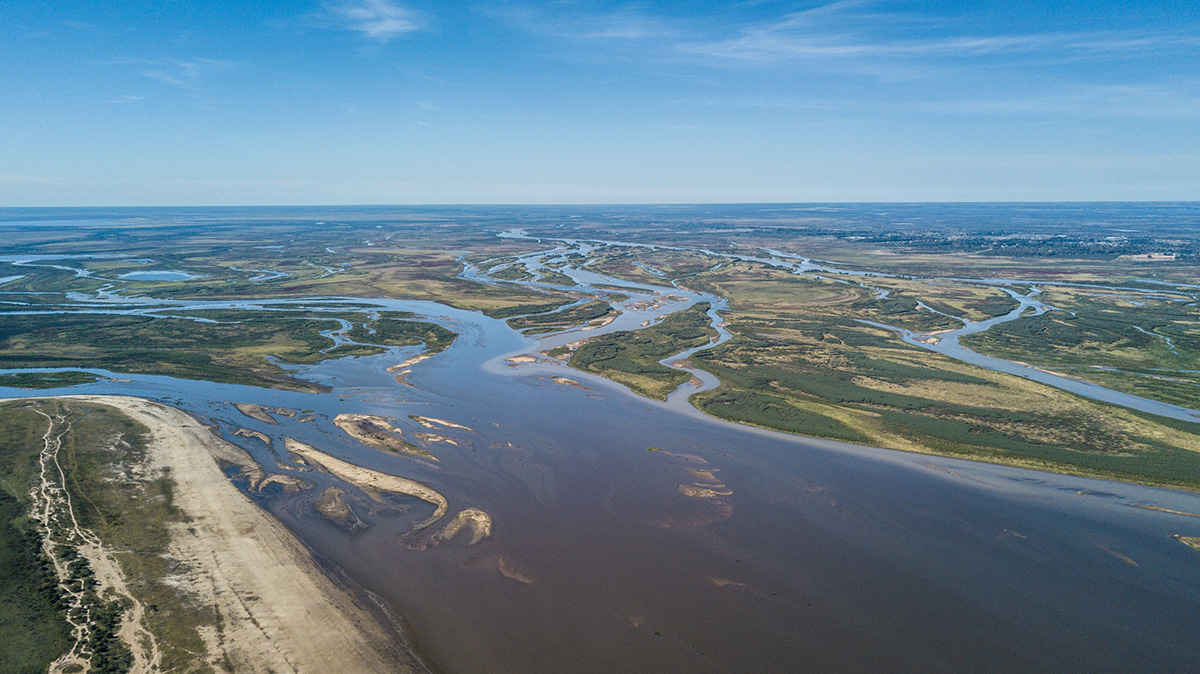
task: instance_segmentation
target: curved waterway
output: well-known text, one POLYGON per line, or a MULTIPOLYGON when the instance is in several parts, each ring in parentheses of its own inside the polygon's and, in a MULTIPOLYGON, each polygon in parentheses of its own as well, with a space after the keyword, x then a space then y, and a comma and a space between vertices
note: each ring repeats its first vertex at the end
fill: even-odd
POLYGON ((476 545, 414 546, 408 529, 431 514, 433 505, 412 498, 356 509, 366 528, 344 529, 302 507, 304 496, 333 483, 327 474, 303 473, 315 487, 304 493, 255 495, 331 566, 403 620, 408 637, 435 672, 1103 672, 1200 670, 1200 555, 1171 536, 1200 536, 1200 495, 823 441, 732 424, 704 416, 676 396, 664 404, 635 396, 622 387, 537 355, 555 346, 613 330, 634 329, 699 302, 711 302, 714 322, 721 300, 682 289, 631 284, 584 270, 559 268, 587 292, 596 284, 619 287, 621 315, 607 325, 528 337, 514 331, 503 321, 431 302, 367 298, 317 298, 236 302, 127 301, 114 293, 54 309, 171 315, 182 308, 343 310, 348 306, 407 311, 459 333, 450 349, 409 367, 402 384, 387 369, 416 354, 414 347, 294 368, 296 376, 330 386, 329 393, 304 393, 101 371, 103 382, 49 391, 0 389, 3 396, 105 393, 141 396, 173 404, 211 421, 273 473, 297 467, 282 445, 290 437, 352 463, 421 481, 447 497, 451 516, 468 506, 491 514, 493 535, 476 545), (331 423, 343 412, 387 416, 409 437, 428 429, 409 415, 451 422, 437 432, 458 442, 430 446, 437 461, 385 453, 359 445, 331 423), (241 415, 231 401, 298 411, 271 424, 241 415), (267 435, 272 445, 231 434, 241 427, 267 435))
MULTIPOLYGON (((1030 379, 1088 398, 1170 418, 1194 422, 1200 421, 1200 411, 1106 388, 1099 385, 1016 362, 978 353, 961 345, 959 341, 962 336, 983 332, 997 325, 1056 309, 1039 301, 1040 286, 1058 286, 1128 291, 1152 298, 1164 297, 1152 291, 1137 287, 1061 282, 1038 282, 1026 293, 1018 293, 1012 286, 1031 284, 1015 279, 992 278, 928 277, 932 281, 954 281, 976 283, 1006 293, 1018 302, 1018 306, 1006 314, 983 321, 972 321, 940 312, 918 302, 920 308, 963 322, 962 328, 931 333, 910 330, 872 321, 861 322, 894 332, 906 342, 973 365, 1030 379)), ((695 252, 713 257, 757 263, 834 282, 857 285, 874 291, 879 299, 885 298, 891 291, 869 285, 868 277, 916 279, 917 277, 839 267, 833 262, 814 260, 772 249, 764 250, 770 257, 746 255, 702 249, 602 240, 545 239, 529 236, 524 230, 514 229, 500 234, 507 238, 562 242, 559 248, 527 254, 517 259, 532 270, 540 269, 543 257, 564 260, 567 252, 587 253, 601 246, 627 247, 695 252)), ((669 400, 681 402, 696 391, 714 389, 719 383, 714 376, 692 368, 691 373, 704 383, 698 390, 677 390, 669 400)), ((1169 287, 1196 300, 1196 285, 1160 281, 1148 282, 1169 287)), ((713 325, 721 331, 721 342, 728 338, 728 333, 719 327, 719 315, 712 311, 713 325)), ((662 362, 679 360, 687 356, 674 356, 662 362)), ((1164 337, 1168 346, 1173 349, 1170 339, 1164 337)), ((711 301, 723 304, 721 300, 709 297, 711 301)))

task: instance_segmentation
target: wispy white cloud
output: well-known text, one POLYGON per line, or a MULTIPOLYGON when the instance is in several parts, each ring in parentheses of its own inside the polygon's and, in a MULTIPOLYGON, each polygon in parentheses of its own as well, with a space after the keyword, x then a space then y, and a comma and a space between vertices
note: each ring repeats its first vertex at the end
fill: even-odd
POLYGON ((388 0, 347 0, 339 3, 329 5, 327 11, 335 26, 339 28, 356 31, 368 38, 382 42, 386 42, 398 36, 419 30, 421 26, 418 15, 413 11, 388 0))
POLYGON ((905 59, 1004 56, 1026 56, 1040 54, 1048 58, 1123 57, 1139 51, 1160 51, 1173 48, 1200 47, 1200 37, 1180 33, 1124 34, 1109 32, 1051 32, 1047 33, 920 38, 898 38, 873 35, 865 28, 829 30, 825 27, 789 19, 768 26, 751 29, 736 37, 677 45, 681 51, 738 61, 765 63, 798 60, 836 60, 898 58, 905 59))
POLYGON ((936 17, 876 10, 879 3, 871 0, 842 0, 743 28, 736 35, 675 45, 682 51, 733 61, 766 63, 803 60, 811 61, 904 60, 1000 57, 1036 57, 1055 61, 1091 58, 1128 58, 1131 54, 1200 48, 1200 36, 1187 32, 1065 31, 977 34, 955 30, 954 22, 936 17))
POLYGON ((913 12, 888 11, 880 0, 840 0, 769 19, 732 11, 719 15, 680 17, 657 16, 635 9, 606 13, 579 12, 570 3, 553 9, 507 6, 492 13, 528 31, 578 41, 595 41, 602 52, 616 40, 641 46, 639 54, 663 60, 687 59, 711 65, 768 65, 804 62, 842 71, 852 70, 889 79, 903 68, 913 69, 925 62, 939 61, 943 66, 953 59, 974 60, 1009 57, 1022 64, 1127 58, 1137 54, 1195 53, 1200 47, 1200 36, 1191 31, 1046 31, 1023 33, 980 33, 956 20, 913 12))
MULTIPOLYGON (((116 64, 137 67, 142 76, 173 86, 183 88, 198 88, 205 77, 212 73, 230 69, 236 65, 234 61, 206 58, 180 59, 134 59, 118 57, 111 61, 116 64)), ((121 102, 132 102, 128 100, 121 102)))
POLYGON ((556 11, 541 5, 532 7, 502 4, 497 6, 481 7, 480 12, 526 31, 565 39, 583 41, 589 40, 624 41, 659 40, 684 37, 687 26, 634 9, 626 9, 602 13, 572 11, 570 6, 556 8, 565 11, 556 11))

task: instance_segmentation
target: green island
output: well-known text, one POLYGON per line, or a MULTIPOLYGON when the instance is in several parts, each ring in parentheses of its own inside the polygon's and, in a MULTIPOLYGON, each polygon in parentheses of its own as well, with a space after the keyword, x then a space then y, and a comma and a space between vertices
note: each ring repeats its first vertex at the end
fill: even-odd
POLYGON ((669 393, 690 379, 691 375, 678 369, 661 365, 659 361, 681 351, 708 343, 716 334, 709 325, 706 313, 710 305, 701 303, 686 310, 671 314, 656 324, 636 331, 618 332, 587 340, 573 351, 569 362, 575 368, 601 375, 623 384, 641 395, 664 401, 669 393))

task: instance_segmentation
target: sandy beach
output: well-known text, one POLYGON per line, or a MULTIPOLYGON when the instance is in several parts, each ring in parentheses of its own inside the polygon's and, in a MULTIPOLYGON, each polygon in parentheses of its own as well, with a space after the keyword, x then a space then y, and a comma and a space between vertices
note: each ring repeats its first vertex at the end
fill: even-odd
POLYGON ((70 396, 62 398, 112 407, 147 427, 148 464, 153 471, 169 468, 175 483, 173 502, 188 515, 189 523, 173 525, 169 555, 180 570, 172 580, 187 592, 193 601, 216 608, 221 618, 217 626, 202 630, 208 652, 201 656, 216 669, 244 673, 315 672, 411 672, 426 671, 398 645, 399 635, 376 619, 375 614, 321 571, 308 550, 284 526, 242 494, 220 470, 216 458, 240 465, 251 459, 244 451, 220 439, 191 416, 179 410, 138 398, 111 396, 70 396))

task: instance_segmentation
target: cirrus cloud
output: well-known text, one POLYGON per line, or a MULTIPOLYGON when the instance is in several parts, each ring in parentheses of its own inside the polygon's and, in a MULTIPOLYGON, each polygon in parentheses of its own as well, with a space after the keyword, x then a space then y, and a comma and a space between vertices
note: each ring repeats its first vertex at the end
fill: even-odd
POLYGON ((421 26, 416 13, 388 0, 350 0, 328 6, 328 11, 338 27, 359 32, 366 37, 382 42, 386 42, 397 36, 420 30, 421 26))

